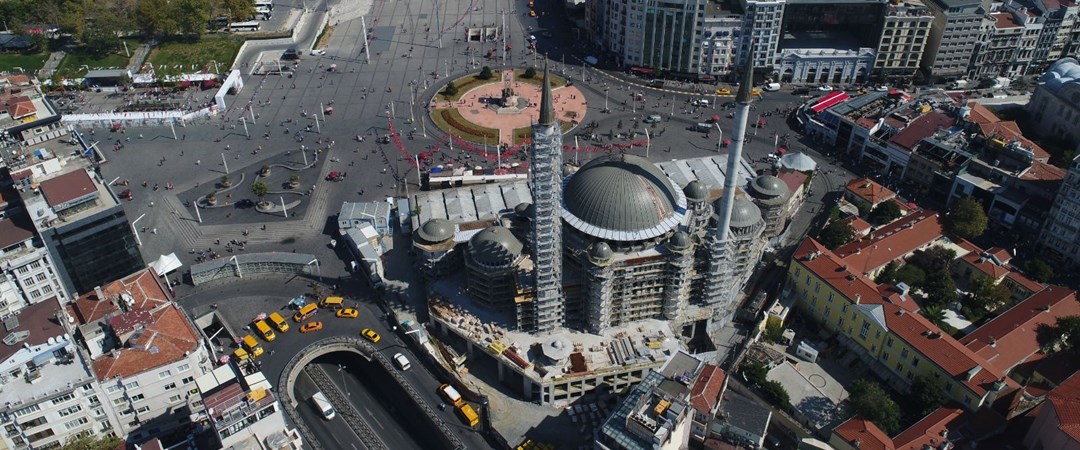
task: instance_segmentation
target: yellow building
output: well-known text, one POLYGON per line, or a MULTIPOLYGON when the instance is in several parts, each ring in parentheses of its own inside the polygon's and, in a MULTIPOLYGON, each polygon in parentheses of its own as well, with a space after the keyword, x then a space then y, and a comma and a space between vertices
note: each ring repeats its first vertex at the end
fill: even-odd
POLYGON ((992 400, 1007 387, 1015 387, 1016 383, 1005 376, 1003 371, 977 355, 917 313, 919 307, 911 298, 888 285, 878 285, 863 275, 850 271, 841 259, 812 238, 806 238, 796 252, 789 267, 788 276, 782 295, 782 301, 791 302, 807 317, 835 335, 840 343, 857 354, 864 363, 896 389, 906 391, 916 376, 927 374, 939 382, 948 397, 973 410, 992 400))

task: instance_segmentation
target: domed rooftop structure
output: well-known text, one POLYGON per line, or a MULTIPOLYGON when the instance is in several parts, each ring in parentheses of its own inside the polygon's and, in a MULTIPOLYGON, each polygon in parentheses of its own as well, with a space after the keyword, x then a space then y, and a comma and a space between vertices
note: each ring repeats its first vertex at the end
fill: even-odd
POLYGON ((684 250, 690 247, 692 242, 689 234, 681 230, 676 232, 669 238, 668 243, 669 248, 676 250, 684 250))
POLYGON ((683 190, 684 194, 689 201, 703 201, 707 200, 708 194, 708 190, 704 184, 697 180, 693 180, 686 185, 683 190))
POLYGON ((1044 83, 1043 86, 1052 92, 1056 93, 1066 86, 1071 84, 1075 85, 1080 83, 1080 64, 1075 58, 1062 58, 1051 65, 1049 69, 1040 77, 1040 81, 1044 83))
MULTIPOLYGON (((736 196, 732 210, 729 226, 733 228, 742 228, 752 226, 762 221, 762 215, 760 209, 754 203, 744 196, 736 196)), ((721 205, 722 199, 718 199, 714 206, 717 212, 713 217, 718 217, 721 210, 721 205)))
POLYGON ((790 195, 790 191, 785 183, 777 177, 772 175, 761 175, 751 180, 751 194, 756 194, 755 197, 765 197, 769 198, 778 197, 785 197, 790 195))
POLYGON ((679 225, 685 213, 686 199, 681 190, 655 165, 641 157, 623 154, 606 156, 595 159, 585 165, 566 182, 563 194, 563 219, 571 226, 584 233, 598 238, 615 241, 635 241, 649 239, 665 234, 679 225))
POLYGON ((454 235, 454 225, 447 220, 439 218, 433 218, 423 224, 416 234, 424 241, 428 243, 439 243, 451 239, 454 235))
POLYGON ((589 257, 595 262, 602 262, 610 260, 614 256, 614 252, 608 244, 604 242, 598 242, 591 245, 588 250, 589 257))
POLYGON ((528 202, 523 202, 515 206, 514 210, 516 215, 520 217, 527 218, 531 217, 531 213, 533 209, 532 203, 528 202))
POLYGON ((475 261, 487 266, 502 267, 513 265, 521 257, 523 245, 507 228, 500 226, 491 226, 477 233, 470 239, 468 249, 470 257, 475 261))

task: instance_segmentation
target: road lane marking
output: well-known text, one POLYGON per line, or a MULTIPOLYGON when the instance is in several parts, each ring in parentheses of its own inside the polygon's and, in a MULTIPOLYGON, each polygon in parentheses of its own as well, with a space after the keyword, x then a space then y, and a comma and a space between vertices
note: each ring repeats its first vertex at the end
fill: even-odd
POLYGON ((371 410, 365 406, 364 408, 368 413, 371 418, 381 429, 385 430, 385 428, 381 423, 375 416, 371 410))

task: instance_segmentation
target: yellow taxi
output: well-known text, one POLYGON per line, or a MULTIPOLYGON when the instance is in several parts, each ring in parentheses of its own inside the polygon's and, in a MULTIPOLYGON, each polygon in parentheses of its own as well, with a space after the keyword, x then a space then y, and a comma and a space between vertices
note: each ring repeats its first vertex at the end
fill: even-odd
POLYGON ((306 333, 318 331, 323 329, 323 323, 320 321, 311 321, 313 322, 308 322, 303 325, 300 330, 301 333, 306 333))
POLYGON ((381 339, 380 335, 374 331, 368 328, 366 328, 361 331, 361 335, 373 343, 378 343, 381 339))
POLYGON ((536 17, 537 14, 536 14, 535 10, 530 10, 529 12, 529 16, 532 17, 536 17))
POLYGON ((358 318, 358 310, 351 308, 345 308, 337 311, 335 316, 341 318, 358 318))
POLYGON ((717 88, 715 92, 717 96, 718 95, 729 95, 731 94, 731 90, 726 88, 717 88))
POLYGON ((752 88, 751 93, 752 96, 761 96, 761 90, 757 88, 752 88))

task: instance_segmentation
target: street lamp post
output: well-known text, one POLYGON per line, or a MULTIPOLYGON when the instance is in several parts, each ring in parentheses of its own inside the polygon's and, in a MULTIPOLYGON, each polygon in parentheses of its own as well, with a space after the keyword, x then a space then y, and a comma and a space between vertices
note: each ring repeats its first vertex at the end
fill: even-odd
POLYGON ((721 128, 719 122, 715 123, 717 129, 719 133, 718 144, 718 153, 720 153, 722 148, 723 132, 721 128))

